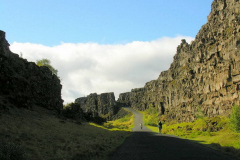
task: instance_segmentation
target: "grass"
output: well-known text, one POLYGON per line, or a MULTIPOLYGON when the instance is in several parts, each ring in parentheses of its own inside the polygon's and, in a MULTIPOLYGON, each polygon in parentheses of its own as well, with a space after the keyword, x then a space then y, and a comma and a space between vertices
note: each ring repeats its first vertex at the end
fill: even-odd
POLYGON ((132 131, 132 128, 134 128, 134 114, 133 114, 130 112, 126 110, 124 110, 128 112, 128 114, 121 118, 113 121, 109 121, 103 124, 104 125, 99 125, 92 123, 90 123, 91 125, 105 129, 112 131, 132 131))
MULTIPOLYGON (((169 134, 178 136, 182 138, 196 141, 202 144, 212 148, 217 149, 235 156, 240 158, 240 133, 237 133, 230 130, 229 119, 225 117, 216 117, 210 118, 205 117, 195 120, 197 121, 186 123, 188 122, 180 123, 170 123, 172 122, 163 125, 162 133, 165 134, 169 134)), ((150 119, 151 115, 149 111, 143 111, 142 114, 144 114, 143 119, 144 117, 144 122, 148 128, 152 130, 154 132, 158 132, 157 122, 156 117, 154 118, 157 114, 153 112, 152 117, 150 119), (155 123, 153 124, 149 123, 149 121, 151 121, 155 123)))
POLYGON ((144 111, 137 111, 140 112, 142 114, 143 114, 144 125, 147 126, 152 127, 150 126, 156 127, 158 126, 159 118, 159 112, 157 107, 153 108, 155 107, 150 107, 144 111))
POLYGON ((62 120, 53 115, 50 111, 36 107, 34 111, 23 109, 12 108, 9 112, 0 115, 0 159, 3 160, 25 159, 30 160, 69 160, 88 159, 95 160, 108 159, 108 155, 112 153, 131 133, 130 132, 122 131, 107 130, 102 128, 96 127, 87 123, 82 123, 82 124, 69 120, 62 120))
POLYGON ((103 124, 104 127, 111 130, 129 131, 133 130, 131 129, 134 128, 134 115, 128 115, 120 119, 113 121, 109 121, 103 124))

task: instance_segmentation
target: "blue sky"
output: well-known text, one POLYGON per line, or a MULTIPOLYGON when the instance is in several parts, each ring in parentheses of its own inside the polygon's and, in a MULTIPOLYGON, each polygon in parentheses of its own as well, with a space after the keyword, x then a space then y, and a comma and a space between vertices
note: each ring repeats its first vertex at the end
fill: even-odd
POLYGON ((165 36, 170 37, 174 37, 177 35, 181 35, 194 37, 202 25, 206 23, 208 14, 209 14, 212 0, 67 0, 0 0, 0 19, 1 29, 7 33, 7 38, 10 43, 15 41, 20 42, 25 42, 36 43, 51 46, 57 45, 63 42, 77 43, 96 42, 102 44, 107 44, 126 43, 134 41, 151 41, 165 36))
POLYGON ((207 17, 210 12, 212 0, 67 0, 0 0, 0 29, 6 32, 6 38, 10 44, 10 48, 13 52, 18 54, 22 53, 23 57, 29 61, 35 62, 39 59, 46 58, 50 60, 53 67, 58 70, 58 74, 61 78, 62 90, 62 97, 66 104, 72 102, 77 98, 85 96, 91 93, 95 93, 114 92, 117 99, 119 93, 127 92, 134 88, 143 87, 147 82, 157 78, 161 72, 168 69, 176 52, 176 48, 180 43, 182 39, 186 39, 188 43, 193 40, 199 30, 207 21, 207 17))

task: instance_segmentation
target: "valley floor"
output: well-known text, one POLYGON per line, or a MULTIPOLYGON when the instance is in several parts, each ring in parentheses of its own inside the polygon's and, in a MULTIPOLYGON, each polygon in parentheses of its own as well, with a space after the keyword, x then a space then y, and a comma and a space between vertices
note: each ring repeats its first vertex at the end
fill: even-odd
MULTIPOLYGON (((91 160, 103 160, 109 158, 121 144, 126 145, 130 145, 123 143, 127 137, 127 141, 135 139, 132 133, 137 133, 138 141, 148 144, 149 142, 149 138, 152 139, 151 143, 156 144, 166 140, 166 142, 173 140, 173 145, 178 139, 166 136, 159 136, 156 134, 150 132, 143 124, 143 129, 141 129, 139 124, 143 122, 141 114, 135 114, 135 124, 133 124, 133 115, 129 114, 122 118, 117 120, 108 122, 101 126, 90 123, 82 123, 77 121, 66 119, 61 119, 51 111, 39 107, 37 107, 32 110, 13 108, 3 113, 0 113, 0 160, 43 160, 76 160, 80 159, 91 160), (135 132, 128 132, 132 130, 135 132)), ((239 156, 239 148, 228 146, 223 147, 217 140, 222 141, 229 141, 234 138, 237 142, 233 144, 239 144, 240 140, 240 136, 237 132, 236 134, 228 133, 222 135, 217 132, 197 132, 187 133, 184 129, 188 130, 189 124, 177 124, 168 126, 164 125, 163 132, 169 134, 173 134, 185 138, 201 142, 208 146, 230 152, 236 156, 239 156), (198 133, 200 135, 194 135, 198 133)), ((157 131, 157 127, 148 126, 152 131, 157 131)), ((134 149, 137 147, 136 141, 135 143, 130 143, 134 149)), ((160 150, 165 147, 166 146, 158 146, 160 150)))
POLYGON ((165 134, 152 133, 149 129, 144 126, 142 128, 138 123, 143 123, 142 114, 129 108, 130 111, 134 113, 135 117, 135 124, 133 130, 133 134, 128 138, 126 140, 112 156, 111 159, 114 160, 153 160, 157 159, 172 160, 180 159, 209 160, 234 160, 235 158, 231 156, 226 155, 223 153, 204 146, 192 141, 184 139, 178 137, 165 134))
MULTIPOLYGON (((230 130, 228 124, 229 126, 229 122, 227 118, 223 117, 216 117, 210 118, 204 117, 206 118, 201 118, 193 122, 186 123, 186 122, 182 123, 178 123, 166 124, 163 125, 162 133, 165 134, 175 135, 184 139, 192 140, 210 148, 216 149, 223 152, 234 156, 240 159, 240 133, 236 133, 230 130), (213 124, 215 125, 210 125, 213 124)), ((146 124, 148 128, 149 128, 154 132, 158 132, 158 130, 157 125, 150 125, 146 124)), ((148 115, 148 116, 144 116, 145 118, 145 124, 150 119, 146 119, 146 117, 150 118, 148 113, 144 112, 141 113, 148 115)))

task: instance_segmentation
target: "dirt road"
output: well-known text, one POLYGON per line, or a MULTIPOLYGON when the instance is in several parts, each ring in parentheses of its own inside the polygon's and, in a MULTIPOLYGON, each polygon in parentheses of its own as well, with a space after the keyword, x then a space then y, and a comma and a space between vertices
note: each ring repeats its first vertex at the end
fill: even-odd
POLYGON ((156 133, 151 132, 147 127, 140 128, 140 123, 143 124, 142 115, 138 112, 135 111, 130 108, 127 109, 135 114, 135 126, 133 130, 134 134, 128 138, 126 140, 120 148, 112 155, 111 159, 114 160, 183 160, 233 160, 233 158, 220 152, 196 143, 192 141, 179 138, 174 136, 166 135, 160 135, 156 133))

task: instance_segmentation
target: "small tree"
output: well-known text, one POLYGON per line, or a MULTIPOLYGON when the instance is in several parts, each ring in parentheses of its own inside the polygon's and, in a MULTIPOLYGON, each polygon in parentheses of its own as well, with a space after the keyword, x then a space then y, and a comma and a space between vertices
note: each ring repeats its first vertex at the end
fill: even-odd
POLYGON ((240 107, 238 105, 234 105, 232 108, 232 111, 230 117, 230 126, 232 130, 236 132, 240 132, 240 107))
POLYGON ((42 60, 37 60, 36 63, 38 66, 45 66, 49 68, 52 72, 53 75, 54 73, 57 77, 58 70, 51 66, 51 61, 48 59, 40 59, 42 60))
POLYGON ((198 119, 203 119, 205 115, 203 109, 202 111, 201 106, 197 106, 196 109, 195 115, 197 118, 198 119))

